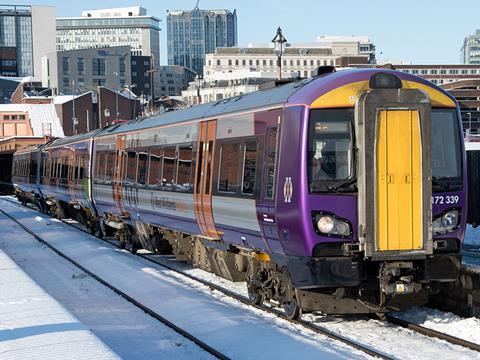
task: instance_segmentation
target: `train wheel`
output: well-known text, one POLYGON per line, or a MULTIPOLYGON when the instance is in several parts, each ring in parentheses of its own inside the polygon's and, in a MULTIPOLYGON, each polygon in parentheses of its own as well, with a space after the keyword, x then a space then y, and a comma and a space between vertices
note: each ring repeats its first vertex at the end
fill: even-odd
POLYGON ((302 309, 295 295, 291 300, 291 301, 282 305, 285 314, 289 319, 296 320, 300 319, 302 315, 302 309))
POLYGON ((249 300, 252 304, 259 305, 263 304, 263 303, 265 300, 265 296, 261 294, 258 290, 254 290, 249 287, 248 288, 248 294, 249 300))

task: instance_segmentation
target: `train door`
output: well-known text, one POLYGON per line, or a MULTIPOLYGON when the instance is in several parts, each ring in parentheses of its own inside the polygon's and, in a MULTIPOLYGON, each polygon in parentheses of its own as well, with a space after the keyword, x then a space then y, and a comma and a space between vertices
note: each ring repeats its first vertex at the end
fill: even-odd
POLYGON ((126 137, 121 135, 122 136, 117 136, 116 141, 115 164, 113 183, 113 198, 117 209, 119 213, 123 215, 125 212, 122 193, 122 181, 125 171, 125 162, 126 154, 125 156, 126 137))
POLYGON ((376 89, 362 95, 357 102, 356 133, 358 152, 358 205, 360 242, 365 244, 365 255, 374 258, 388 257, 390 253, 424 256, 432 253, 431 224, 431 195, 430 100, 426 94, 417 89, 376 89))
POLYGON ((215 146, 216 130, 216 120, 212 120, 200 124, 197 146, 196 168, 195 175, 194 198, 195 213, 199 227, 203 235, 216 238, 218 234, 215 228, 212 210, 212 197, 211 193, 212 189, 213 167, 215 146))
POLYGON ((261 198, 257 203, 257 210, 259 223, 261 227, 262 233, 271 251, 277 253, 284 253, 278 234, 278 229, 275 208, 275 201, 277 170, 278 147, 280 136, 280 122, 281 116, 274 112, 275 121, 271 121, 267 126, 265 138, 264 155, 264 162, 262 178, 262 187, 261 198))

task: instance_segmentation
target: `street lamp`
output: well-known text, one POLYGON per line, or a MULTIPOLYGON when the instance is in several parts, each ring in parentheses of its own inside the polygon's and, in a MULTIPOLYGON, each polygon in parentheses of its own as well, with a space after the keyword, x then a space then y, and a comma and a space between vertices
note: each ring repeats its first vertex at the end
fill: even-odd
POLYGON ((73 94, 73 102, 72 117, 73 131, 73 135, 75 135, 77 134, 77 130, 78 120, 76 117, 75 104, 75 80, 72 80, 73 94))
POLYGON ((472 127, 471 121, 472 123, 472 116, 471 112, 467 112, 467 114, 469 117, 469 124, 467 136, 467 140, 470 140, 470 136, 472 132, 471 129, 472 129, 471 125, 472 127))
POLYGON ((119 117, 118 95, 119 91, 119 74, 118 72, 114 72, 114 76, 115 75, 117 80, 116 89, 116 120, 118 123, 119 117))
POLYGON ((109 123, 110 111, 108 107, 104 109, 104 115, 106 119, 106 125, 108 128, 109 123))
POLYGON ((283 35, 282 33, 282 29, 278 26, 277 32, 274 38, 272 40, 273 45, 274 43, 274 48, 277 55, 277 66, 279 70, 279 74, 278 79, 281 80, 282 78, 281 65, 282 67, 281 61, 282 55, 284 50, 283 47, 287 40, 283 35))
POLYGON ((201 97, 200 90, 204 83, 204 81, 202 77, 197 73, 196 77, 195 78, 195 83, 197 91, 197 104, 200 104, 202 100, 201 101, 201 97))

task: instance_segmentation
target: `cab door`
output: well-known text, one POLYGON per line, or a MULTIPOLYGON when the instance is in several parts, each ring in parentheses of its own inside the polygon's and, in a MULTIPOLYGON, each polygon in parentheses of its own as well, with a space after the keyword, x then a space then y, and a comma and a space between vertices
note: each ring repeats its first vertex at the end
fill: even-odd
POLYGON ((377 165, 377 210, 378 216, 377 239, 377 249, 381 251, 402 250, 417 250, 423 248, 422 235, 422 170, 419 114, 417 110, 407 110, 381 109, 378 114, 377 165))
POLYGON ((215 227, 212 209, 212 186, 213 170, 215 149, 216 127, 216 120, 211 120, 200 124, 197 146, 196 167, 195 175, 194 198, 194 203, 195 213, 200 230, 203 235, 208 237, 217 238, 218 234, 215 227))

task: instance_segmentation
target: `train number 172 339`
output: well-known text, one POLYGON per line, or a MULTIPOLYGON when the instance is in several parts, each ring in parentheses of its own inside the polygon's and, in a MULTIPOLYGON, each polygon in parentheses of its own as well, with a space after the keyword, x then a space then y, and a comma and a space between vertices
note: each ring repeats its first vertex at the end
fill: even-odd
POLYGON ((456 196, 432 196, 432 204, 440 204, 438 205, 445 204, 457 204, 459 201, 459 196, 455 195, 456 196))

